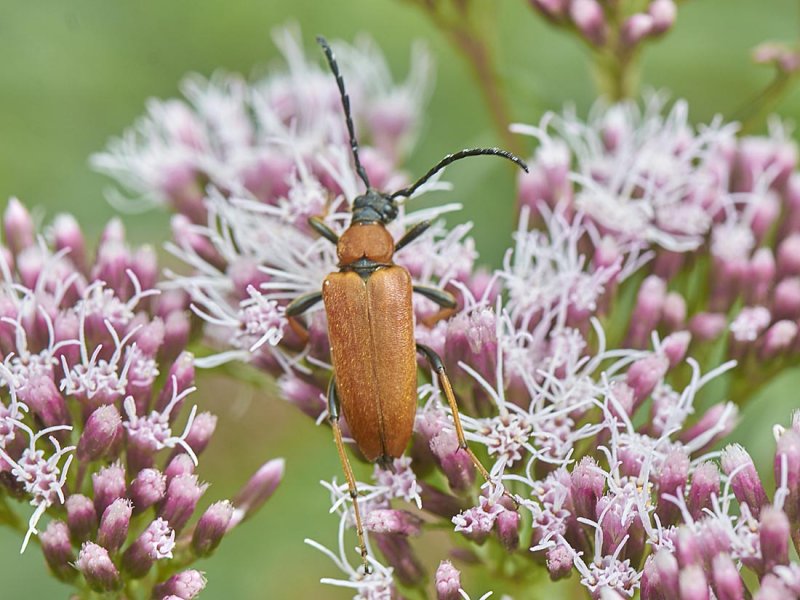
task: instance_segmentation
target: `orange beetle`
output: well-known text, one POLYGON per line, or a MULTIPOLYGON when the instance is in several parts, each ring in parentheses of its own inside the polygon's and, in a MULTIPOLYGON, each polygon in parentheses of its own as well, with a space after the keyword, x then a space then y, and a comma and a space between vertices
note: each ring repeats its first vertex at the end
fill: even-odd
POLYGON ((445 157, 411 186, 390 194, 379 192, 371 187, 367 174, 360 162, 348 96, 332 50, 324 38, 318 37, 318 41, 324 51, 340 91, 356 171, 366 187, 366 192, 354 199, 351 224, 340 237, 319 218, 309 218, 309 226, 336 245, 340 271, 327 275, 321 291, 299 297, 287 306, 286 313, 289 318, 297 317, 322 300, 326 311, 334 374, 328 388, 329 418, 353 502, 361 553, 366 566, 366 549, 358 506, 355 479, 345 451, 339 424, 340 408, 359 449, 368 460, 385 467, 404 453, 411 437, 417 405, 417 352, 422 353, 432 365, 451 409, 460 447, 467 452, 478 470, 488 480, 489 474, 467 445, 452 388, 440 358, 431 348, 415 343, 412 291, 420 293, 442 306, 441 317, 456 308, 456 299, 446 291, 413 284, 407 270, 393 262, 394 253, 414 240, 430 226, 430 221, 416 224, 396 244, 385 226, 398 215, 396 198, 409 196, 437 172, 453 162, 469 156, 494 155, 509 159, 527 171, 525 163, 513 154, 496 148, 466 149, 445 157))

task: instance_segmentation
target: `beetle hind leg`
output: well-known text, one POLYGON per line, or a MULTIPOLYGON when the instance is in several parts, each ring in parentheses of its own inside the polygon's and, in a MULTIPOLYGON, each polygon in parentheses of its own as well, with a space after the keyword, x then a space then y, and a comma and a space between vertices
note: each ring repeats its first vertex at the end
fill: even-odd
POLYGON ((441 320, 449 318, 455 311, 457 307, 457 302, 454 296, 445 290, 423 285, 413 285, 413 291, 422 295, 437 304, 440 308, 439 312, 421 320, 427 327, 432 327, 441 320))
POLYGON ((361 556, 366 574, 372 573, 372 568, 367 560, 368 554, 358 502, 358 492, 354 475, 346 451, 339 422, 339 402, 336 391, 335 377, 331 377, 327 391, 329 416, 328 418, 333 430, 335 443, 348 485, 349 492, 352 502, 361 556))
POLYGON ((453 389, 441 358, 433 349, 421 344, 416 344, 417 350, 424 355, 436 373, 439 384, 447 400, 452 413, 454 426, 459 444, 459 448, 466 452, 474 465, 485 480, 493 485, 500 485, 503 489, 503 495, 509 498, 518 507, 520 502, 499 483, 494 481, 490 474, 468 445, 461 421, 457 403, 453 389))

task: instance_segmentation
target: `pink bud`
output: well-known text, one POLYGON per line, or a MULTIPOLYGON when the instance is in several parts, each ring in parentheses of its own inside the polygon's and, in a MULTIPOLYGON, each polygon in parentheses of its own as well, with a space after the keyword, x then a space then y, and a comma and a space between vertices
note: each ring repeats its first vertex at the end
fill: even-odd
POLYGON ((556 581, 568 577, 572 572, 574 557, 574 551, 570 548, 563 544, 558 544, 547 550, 546 565, 551 580, 556 581))
POLYGON ((230 523, 233 516, 234 507, 227 499, 211 504, 199 520, 192 535, 192 547, 198 556, 209 556, 216 548, 229 528, 230 523))
POLYGON ((643 13, 635 13, 628 18, 623 24, 621 31, 621 39, 624 44, 629 47, 637 45, 644 38, 654 33, 654 27, 655 25, 653 16, 643 13))
POLYGON ((519 537, 520 515, 516 510, 506 510, 499 513, 495 522, 495 527, 500 541, 503 547, 509 552, 513 552, 519 547, 520 535, 519 537))
POLYGON ((530 0, 531 6, 543 12, 545 16, 552 17, 561 17, 565 15, 569 6, 569 0, 530 0))
POLYGON ((687 567, 680 572, 679 579, 680 600, 709 600, 709 589, 703 569, 700 565, 694 564, 687 567))
POLYGON ((56 216, 53 222, 53 236, 54 248, 57 252, 68 248, 68 259, 74 264, 77 269, 83 273, 87 273, 86 243, 80 226, 75 218, 69 214, 63 213, 56 216))
POLYGON ((159 270, 158 265, 158 258, 156 253, 152 246, 145 245, 136 249, 130 261, 130 268, 138 279, 142 289, 146 290, 153 289, 158 281, 159 270))
POLYGON ((167 484, 176 477, 194 474, 195 466, 193 459, 187 453, 181 453, 174 456, 170 461, 164 471, 167 484))
POLYGON ((65 505, 67 512, 67 522, 69 527, 71 539, 77 543, 83 542, 93 536, 98 524, 96 512, 92 500, 85 496, 78 494, 72 494, 66 500, 65 505))
POLYGON ((418 586, 424 577, 425 572, 409 542, 407 537, 398 535, 373 533, 372 538, 389 564, 394 570, 394 575, 402 584, 410 586, 418 586))
POLYGON ((126 492, 125 471, 121 463, 117 462, 103 468, 92 475, 94 494, 94 503, 96 514, 102 515, 107 507, 116 499, 124 497, 126 492))
POLYGON ((109 556, 109 552, 103 547, 91 542, 84 542, 74 566, 81 572, 89 585, 93 590, 100 593, 113 591, 119 588, 121 584, 119 572, 109 556))
POLYGON ((729 477, 734 494, 739 502, 747 504, 754 516, 759 517, 762 507, 769 502, 752 459, 745 449, 740 444, 731 444, 722 450, 721 463, 722 469, 729 477))
POLYGON ((599 46, 604 44, 606 37, 606 24, 603 9, 596 0, 573 0, 570 5, 570 16, 578 29, 584 36, 589 41, 593 44, 599 46))
POLYGON ((12 197, 7 205, 4 216, 4 228, 6 245, 14 255, 18 255, 24 249, 34 246, 35 242, 35 229, 33 221, 30 214, 23 204, 17 198, 12 197))
POLYGON ((677 560, 673 554, 666 550, 662 549, 655 554, 653 565, 654 572, 659 582, 659 587, 664 598, 679 598, 679 570, 677 560))
POLYGON ((715 464, 708 462, 703 462, 694 471, 687 496, 687 506, 691 514, 694 519, 699 519, 705 514, 702 509, 711 508, 712 504, 712 496, 719 497, 720 485, 720 477, 718 469, 715 464))
POLYGON ((673 368, 682 362, 685 357, 689 345, 691 341, 691 334, 687 331, 679 331, 671 334, 662 340, 662 352, 669 362, 669 367, 673 368))
POLYGON ((800 277, 790 277, 779 282, 776 286, 774 291, 773 310, 775 318, 782 319, 797 319, 800 315, 800 277))
POLYGON ((636 347, 643 347, 649 343, 651 332, 655 329, 662 317, 662 313, 666 295, 666 283, 660 278, 654 275, 650 275, 643 282, 639 290, 636 303, 630 321, 628 338, 631 344, 636 347))
POLYGON ((724 553, 716 556, 712 562, 712 579, 714 592, 718 600, 744 600, 744 586, 735 564, 728 554, 724 553))
POLYGON ((689 328, 694 337, 700 341, 711 341, 715 339, 725 330, 727 323, 727 319, 724 314, 718 313, 701 312, 692 317, 689 328))
POLYGON ((687 313, 686 301, 680 293, 672 291, 668 293, 665 298, 662 311, 662 321, 669 331, 674 331, 680 329, 685 325, 687 313))
POLYGON ((667 524, 680 515, 678 507, 665 496, 679 497, 685 492, 688 485, 688 478, 690 463, 689 457, 683 449, 674 449, 666 455, 661 471, 658 475, 658 495, 657 512, 663 524, 667 524))
POLYGON ((303 413, 315 419, 319 416, 326 407, 326 401, 322 390, 315 384, 307 381, 293 372, 280 376, 278 381, 278 385, 281 392, 281 397, 298 407, 303 413))
POLYGON ((188 445, 192 448, 196 455, 200 455, 206 448, 215 430, 217 422, 217 417, 209 412, 204 412, 197 415, 194 420, 185 440, 188 445))
POLYGON ((134 506, 134 511, 137 515, 160 501, 165 496, 167 482, 165 476, 156 469, 150 468, 146 468, 138 472, 136 477, 131 484, 130 489, 129 496, 134 506))
POLYGON ((164 326, 164 341, 159 353, 159 357, 162 362, 172 362, 184 351, 191 331, 191 322, 185 311, 173 311, 166 316, 164 326))
POLYGON ((446 364, 451 377, 456 377, 465 373, 457 363, 462 362, 469 365, 485 378, 491 381, 495 374, 497 351, 496 316, 493 310, 486 308, 477 308, 467 312, 460 312, 447 322, 446 337, 444 351, 446 364))
POLYGON ((452 430, 444 429, 433 437, 430 443, 431 450, 436 458, 442 471, 447 478, 451 489, 457 493, 463 492, 471 488, 474 482, 476 473, 475 468, 468 454, 460 449, 456 435, 452 430))
POLYGON ((75 578, 76 572, 72 565, 75 560, 67 525, 63 521, 51 520, 47 527, 39 536, 43 554, 50 569, 57 578, 63 581, 69 581, 75 578))
POLYGON ((123 555, 122 562, 124 570, 134 578, 142 577, 147 574, 157 559, 172 558, 175 545, 175 533, 164 519, 158 518, 152 522, 138 538, 128 548, 123 555))
POLYGON ((779 243, 777 254, 777 266, 779 277, 782 278, 800 275, 800 233, 792 233, 779 243))
POLYGON ((65 400, 49 375, 42 373, 40 374, 33 374, 27 378, 25 384, 19 391, 19 399, 26 403, 31 410, 39 417, 45 426, 65 425, 70 423, 70 417, 65 400))
POLYGON ((461 600, 461 596, 459 590, 461 588, 460 573, 453 565, 450 561, 441 561, 435 575, 435 586, 438 600, 461 600))
POLYGON ((789 547, 791 528, 788 517, 783 511, 772 506, 768 505, 761 511, 759 535, 762 556, 764 563, 763 567, 765 571, 771 571, 775 566, 789 564, 789 547))
POLYGON ((79 440, 76 454, 80 461, 91 462, 106 456, 117 438, 122 435, 122 418, 115 405, 105 405, 96 409, 89 417, 79 440))
POLYGON ((755 341, 767 327, 771 321, 771 315, 769 310, 761 306, 744 307, 734 319, 729 327, 733 337, 738 342, 746 343, 755 341))
POLYGON ((685 525, 678 527, 675 543, 675 555, 680 566, 684 569, 691 565, 698 565, 702 563, 702 551, 699 537, 685 525))
POLYGON ((658 34, 663 33, 672 27, 676 19, 677 13, 677 8, 673 0, 652 0, 647 11, 652 18, 652 34, 658 34))
POLYGON ((748 265, 748 280, 752 283, 744 290, 749 303, 762 303, 766 302, 775 277, 776 269, 775 260, 771 249, 766 247, 760 247, 753 255, 748 265))
POLYGON ((709 408, 695 424, 684 431, 680 436, 680 440, 684 443, 691 443, 695 452, 707 449, 710 445, 726 436, 734 427, 738 413, 736 405, 730 402, 716 404, 709 408))
POLYGON ((575 516, 593 519, 596 514, 596 502, 602 496, 606 481, 604 474, 594 458, 587 456, 582 458, 579 464, 575 467, 570 476, 571 480, 570 494, 573 500, 575 516))
POLYGON ((762 196, 756 205, 751 220, 751 228, 757 241, 762 241, 769 231, 780 213, 781 209, 781 203, 776 193, 769 192, 762 196))
POLYGON ((634 390, 634 397, 637 405, 649 396, 665 375, 669 367, 669 362, 666 357, 655 354, 652 354, 636 361, 629 367, 626 378, 626 383, 634 390))
POLYGON ((798 326, 796 322, 785 320, 780 320, 773 324, 767 331, 764 336, 763 345, 760 351, 760 356, 764 359, 769 359, 790 349, 797 336, 798 330, 798 326))
POLYGON ((777 442, 774 463, 774 476, 777 485, 781 485, 784 477, 786 478, 786 485, 788 496, 784 504, 788 516, 795 523, 800 517, 798 509, 800 505, 800 433, 792 429, 787 429, 780 437, 777 442))
POLYGON ((162 502, 158 516, 167 521, 174 530, 179 533, 191 517, 199 500, 209 485, 199 483, 197 475, 181 475, 174 478, 169 482, 165 498, 162 502))
POLYGON ((173 575, 165 582, 155 587, 153 593, 153 597, 164 598, 171 595, 182 600, 192 600, 198 597, 205 587, 207 580, 200 571, 190 569, 173 575))
POLYGON ((110 504, 103 514, 99 528, 97 542, 111 553, 113 553, 120 549, 127 537, 130 521, 132 514, 132 504, 128 499, 120 498, 110 504))
POLYGON ((232 501, 235 508, 234 515, 229 528, 234 527, 257 512, 261 507, 273 494, 283 477, 285 464, 283 458, 269 460, 253 475, 232 501))
MULTIPOLYGON (((168 406, 174 395, 178 395, 193 385, 195 379, 194 356, 188 352, 183 352, 175 361, 169 370, 163 387, 156 403, 156 410, 162 411, 168 406)), ((170 422, 172 423, 178 416, 180 412, 180 406, 176 405, 170 413, 170 422)))

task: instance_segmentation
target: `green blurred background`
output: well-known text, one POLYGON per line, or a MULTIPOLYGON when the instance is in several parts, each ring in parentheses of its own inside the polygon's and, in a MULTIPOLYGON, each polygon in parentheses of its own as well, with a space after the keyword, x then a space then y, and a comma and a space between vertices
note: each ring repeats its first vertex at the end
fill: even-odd
MULTIPOLYGON (((190 70, 208 75, 218 68, 253 74, 276 59, 269 30, 291 19, 300 22, 310 50, 316 33, 350 40, 359 31, 370 32, 385 50, 396 73, 404 76, 411 39, 426 39, 438 63, 437 85, 426 116, 421 142, 408 167, 418 173, 452 148, 497 141, 466 65, 417 9, 400 1, 237 0, 225 4, 211 0, 38 0, 1 0, 0 19, 0 199, 15 195, 47 218, 64 209, 74 212, 92 239, 114 212, 103 198, 110 181, 88 169, 87 158, 141 115, 147 97, 175 97, 179 80, 190 70)), ((211 500, 229 496, 267 457, 286 456, 288 469, 283 484, 261 514, 229 536, 212 559, 199 564, 209 577, 205 599, 347 598, 348 592, 320 586, 319 577, 340 575, 326 558, 302 543, 307 536, 328 544, 334 542, 337 520, 327 514, 327 495, 317 482, 339 474, 339 464, 329 434, 263 389, 233 387, 223 379, 204 375, 197 398, 202 407, 220 415, 219 430, 201 464, 200 474, 213 484, 206 496, 211 500)), ((692 120, 703 122, 719 111, 729 116, 769 80, 770 70, 750 64, 749 49, 766 39, 794 40, 800 30, 797 3, 789 0, 699 0, 683 3, 674 32, 646 52, 644 84, 690 99, 692 120)), ((511 92, 513 118, 533 123, 545 111, 573 101, 583 113, 595 96, 584 49, 537 18, 522 0, 495 1, 500 61, 511 92)), ((475 162, 468 168, 452 168, 446 176, 457 186, 446 198, 463 201, 467 208, 457 219, 475 221, 478 247, 486 264, 498 262, 509 239, 513 193, 510 171, 493 161, 475 162)), ((43 560, 36 549, 17 557, 18 540, 2 531, 0 535, 0 598, 66 598, 69 590, 44 576, 43 560)), ((774 449, 768 430, 774 421, 786 422, 789 408, 799 404, 787 386, 800 385, 800 378, 791 373, 753 404, 736 434, 763 463, 774 449)), ((125 218, 131 240, 160 244, 167 236, 167 215, 157 211, 125 218)), ((786 96, 778 111, 792 120, 800 116, 800 94, 786 96)), ((442 545, 424 544, 430 566, 442 558, 442 545)), ((490 588, 490 582, 464 581, 473 595, 490 588)))

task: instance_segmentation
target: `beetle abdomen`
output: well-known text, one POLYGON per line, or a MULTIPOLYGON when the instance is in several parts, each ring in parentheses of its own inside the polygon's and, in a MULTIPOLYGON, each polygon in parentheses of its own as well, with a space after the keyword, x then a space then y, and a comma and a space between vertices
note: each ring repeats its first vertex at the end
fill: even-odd
POLYGON ((341 408, 352 435, 362 453, 370 462, 385 457, 395 458, 403 454, 411 436, 417 404, 417 372, 411 295, 412 285, 410 275, 403 267, 393 266, 376 270, 365 281, 355 272, 331 273, 323 283, 323 298, 327 315, 332 358, 341 408))

